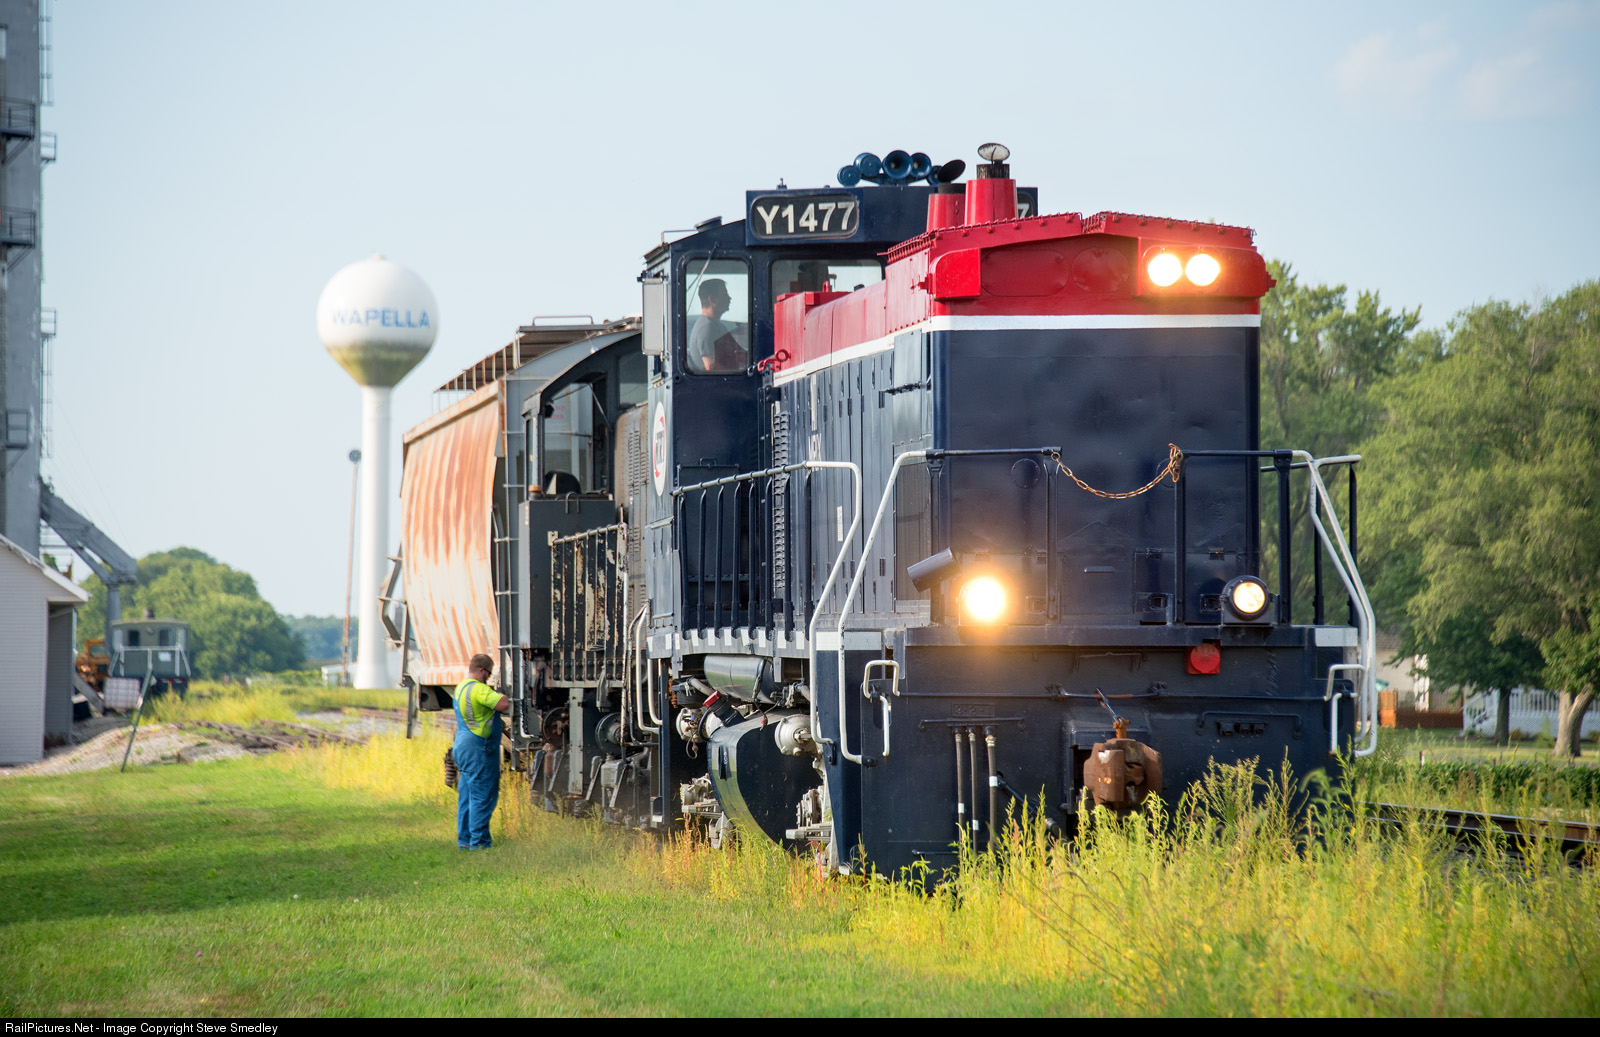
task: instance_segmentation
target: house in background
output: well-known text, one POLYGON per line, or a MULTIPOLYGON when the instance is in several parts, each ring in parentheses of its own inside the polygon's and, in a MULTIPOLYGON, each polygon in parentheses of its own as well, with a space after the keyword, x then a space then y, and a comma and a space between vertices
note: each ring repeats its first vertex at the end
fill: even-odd
MULTIPOLYGON (((1435 689, 1427 676, 1427 656, 1395 657, 1401 648, 1399 634, 1380 632, 1376 637, 1380 707, 1380 726, 1404 729, 1439 729, 1460 730, 1492 739, 1495 733, 1497 700, 1495 693, 1468 689, 1457 702, 1457 689, 1435 689)), ((1553 736, 1556 731, 1558 692, 1518 687, 1511 694, 1509 704, 1509 730, 1515 735, 1531 739, 1542 734, 1553 736)), ((1592 707, 1583 720, 1580 738, 1600 737, 1600 707, 1592 707)))
POLYGON ((72 733, 75 622, 77 608, 89 599, 88 592, 6 537, 0 535, 0 765, 29 763, 41 760, 46 746, 68 742, 72 733))
POLYGON ((1460 704, 1454 701, 1454 689, 1436 690, 1427 675, 1427 657, 1413 655, 1396 658, 1402 644, 1398 633, 1379 631, 1376 637, 1377 677, 1379 692, 1379 722, 1382 727, 1409 729, 1439 729, 1462 730, 1463 714, 1460 704))

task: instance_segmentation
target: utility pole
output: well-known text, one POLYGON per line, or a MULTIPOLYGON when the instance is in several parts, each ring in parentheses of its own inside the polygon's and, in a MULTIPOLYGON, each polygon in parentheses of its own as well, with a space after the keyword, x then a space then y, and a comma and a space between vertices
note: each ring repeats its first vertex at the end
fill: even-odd
POLYGON ((353 448, 347 456, 353 465, 348 558, 347 565, 347 596, 343 627, 342 654, 342 682, 348 688, 351 684, 349 668, 350 654, 350 625, 356 520, 357 489, 359 484, 359 465, 361 458, 361 451, 353 448))

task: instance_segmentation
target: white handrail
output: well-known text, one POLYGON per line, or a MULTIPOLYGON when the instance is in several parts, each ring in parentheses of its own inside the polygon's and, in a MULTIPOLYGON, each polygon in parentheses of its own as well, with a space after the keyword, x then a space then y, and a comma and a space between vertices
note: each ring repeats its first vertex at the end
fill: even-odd
MULTIPOLYGON (((634 641, 635 668, 633 693, 635 726, 644 734, 660 734, 660 721, 655 714, 653 692, 653 665, 644 654, 644 639, 643 630, 650 608, 648 601, 642 608, 634 625, 637 630, 634 641), (646 725, 643 721, 646 709, 656 726, 646 725), (640 670, 647 667, 647 677, 642 680, 640 670), (647 693, 643 688, 646 678, 650 685, 647 693)), ((626 731, 626 715, 624 721, 624 731, 626 731)))
MULTIPOLYGON (((1352 670, 1366 672, 1367 667, 1358 663, 1341 663, 1330 666, 1328 673, 1324 701, 1329 703, 1330 754, 1337 753, 1339 748, 1338 739, 1338 699, 1341 695, 1334 693, 1334 674, 1352 670)), ((1359 715, 1362 705, 1359 689, 1349 694, 1359 715)), ((1359 717, 1353 717, 1353 722, 1359 717)))
POLYGON ((898 455, 890 472, 871 528, 862 549, 862 563, 858 568, 842 604, 837 629, 838 640, 837 669, 840 734, 840 748, 847 759, 858 764, 863 762, 862 757, 849 752, 845 731, 845 665, 844 626, 852 604, 868 568, 866 562, 886 512, 900 470, 908 460, 916 458, 926 459, 927 451, 913 450, 898 455))
POLYGON ((882 697, 883 711, 883 746, 882 759, 887 760, 891 754, 892 696, 899 696, 899 664, 897 660, 880 658, 869 660, 863 670, 862 697, 871 700, 870 690, 871 672, 876 668, 891 674, 891 693, 882 697))
MULTIPOLYGON (((817 672, 817 625, 820 621, 824 605, 836 582, 849 552, 849 545, 860 526, 862 511, 862 477, 859 467, 852 462, 808 461, 797 467, 840 468, 851 470, 853 478, 853 504, 851 524, 842 539, 840 551, 819 594, 808 626, 807 641, 808 661, 807 676, 812 686, 809 690, 810 710, 809 721, 814 740, 826 744, 835 744, 833 740, 821 734, 817 710, 816 676, 817 672)), ((841 689, 840 739, 837 743, 847 759, 860 764, 861 758, 850 754, 846 744, 843 708, 843 694, 841 689)), ((847 598, 844 608, 849 607, 847 598)))
MULTIPOLYGON (((1378 721, 1377 708, 1375 645, 1375 613, 1350 551, 1320 471, 1323 465, 1359 463, 1361 455, 1344 455, 1315 459, 1306 451, 1296 450, 1292 453, 1306 461, 1311 493, 1309 517, 1351 600, 1357 607, 1357 664, 1338 664, 1338 669, 1360 669, 1362 674, 1357 693, 1358 716, 1366 721, 1367 744, 1354 750, 1356 757, 1371 755, 1376 749, 1378 721), (1319 512, 1324 512, 1333 535, 1324 526, 1319 512)), ((1336 720, 1336 698, 1332 698, 1334 715, 1336 720)))
POLYGON ((182 672, 172 676, 192 680, 192 667, 188 659, 186 646, 166 645, 124 645, 118 647, 108 669, 108 673, 126 675, 126 665, 125 656, 131 653, 144 653, 146 673, 154 673, 156 660, 152 659, 151 653, 178 653, 175 662, 181 663, 182 672))

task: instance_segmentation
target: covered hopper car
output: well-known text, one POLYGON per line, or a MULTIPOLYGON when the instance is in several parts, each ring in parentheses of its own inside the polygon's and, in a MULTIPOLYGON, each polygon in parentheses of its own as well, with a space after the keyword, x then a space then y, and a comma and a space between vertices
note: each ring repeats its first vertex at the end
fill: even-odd
POLYGON ((1332 769, 1341 751, 1370 752, 1376 733, 1372 615, 1346 534, 1354 509, 1354 458, 1321 458, 1258 438, 1260 300, 1273 283, 1247 228, 1117 213, 1041 213, 1037 190, 1016 185, 1003 147, 985 144, 973 178, 917 155, 862 156, 839 172, 839 186, 747 191, 740 221, 708 220, 644 256, 642 317, 609 324, 537 323, 446 386, 461 398, 407 433, 402 497, 405 621, 416 640, 405 673, 422 709, 446 709, 474 651, 497 654, 496 682, 512 701, 508 756, 543 805, 645 829, 699 826, 719 841, 730 827, 816 852, 836 871, 953 865, 962 836, 982 848, 1020 803, 1064 829, 1086 804, 1134 810, 1150 795, 1176 796, 1214 761, 1332 769), (1318 556, 1315 615, 1291 615, 1290 557, 1307 549, 1318 556), (1305 528, 1292 528, 1290 499, 1310 501, 1305 528), (1331 470, 1338 469, 1344 515, 1329 502, 1331 470))

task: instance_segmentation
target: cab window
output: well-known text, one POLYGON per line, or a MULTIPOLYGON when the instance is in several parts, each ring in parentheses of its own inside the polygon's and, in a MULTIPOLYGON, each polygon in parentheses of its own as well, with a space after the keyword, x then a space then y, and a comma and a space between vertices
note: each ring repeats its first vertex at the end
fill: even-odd
POLYGON ((849 292, 883 280, 882 263, 876 259, 818 259, 787 259, 774 261, 771 266, 771 296, 775 301, 785 295, 802 292, 849 292))
POLYGON ((744 260, 691 257, 686 261, 683 280, 684 344, 684 365, 694 375, 744 374, 748 369, 750 361, 750 278, 748 265, 744 260))
POLYGON ((646 356, 641 353, 627 353, 620 358, 618 364, 619 386, 619 405, 624 408, 636 404, 644 403, 647 399, 649 371, 646 356))
POLYGON ((587 383, 575 383, 564 388, 544 405, 541 429, 545 472, 541 473, 540 483, 545 493, 551 495, 586 492, 593 489, 592 468, 596 431, 594 419, 594 393, 587 383))

